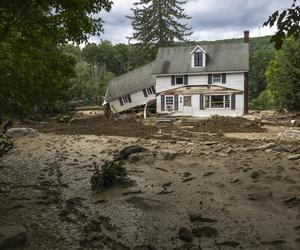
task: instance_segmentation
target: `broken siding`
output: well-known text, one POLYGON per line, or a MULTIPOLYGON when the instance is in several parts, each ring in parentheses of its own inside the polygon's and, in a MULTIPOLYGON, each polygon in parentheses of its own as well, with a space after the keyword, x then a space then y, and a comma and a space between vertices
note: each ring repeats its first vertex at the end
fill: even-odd
POLYGON ((130 95, 130 97, 132 101, 131 103, 124 103, 122 106, 120 103, 119 98, 112 100, 109 102, 111 109, 113 113, 118 113, 135 107, 146 104, 149 100, 151 100, 155 99, 155 95, 153 94, 146 97, 144 95, 143 90, 139 91, 130 95))

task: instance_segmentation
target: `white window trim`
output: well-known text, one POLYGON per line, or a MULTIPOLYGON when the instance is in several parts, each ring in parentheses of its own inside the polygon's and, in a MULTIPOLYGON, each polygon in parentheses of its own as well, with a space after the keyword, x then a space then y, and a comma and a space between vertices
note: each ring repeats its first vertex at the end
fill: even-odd
POLYGON ((194 68, 204 68, 206 65, 206 52, 199 46, 197 46, 191 53, 191 67, 194 68), (196 52, 201 52, 203 53, 202 60, 202 66, 195 66, 194 63, 194 53, 196 52), (199 50, 201 51, 198 51, 199 50))
POLYGON ((212 74, 212 84, 218 83, 216 84, 221 83, 222 83, 223 78, 222 80, 222 74, 220 73, 215 73, 217 74, 212 74), (216 82, 214 82, 214 76, 217 76, 215 75, 220 75, 220 81, 216 82))
POLYGON ((219 109, 222 110, 227 109, 231 109, 231 94, 208 94, 210 95, 204 95, 204 109, 207 110, 215 110, 219 109), (223 108, 219 107, 211 107, 211 96, 223 96, 223 108), (225 107, 225 96, 229 96, 229 107, 225 107), (209 98, 209 107, 206 107, 206 97, 208 96, 209 98))
POLYGON ((165 110, 168 111, 174 111, 175 109, 175 99, 173 95, 166 95, 165 98, 165 110), (167 97, 171 97, 173 100, 173 104, 171 104, 173 105, 167 104, 167 97), (166 107, 168 106, 172 106, 172 110, 170 110, 166 107))
POLYGON ((184 85, 184 76, 182 75, 177 75, 179 76, 175 76, 175 85, 184 85), (177 83, 177 78, 182 78, 182 83, 177 83))

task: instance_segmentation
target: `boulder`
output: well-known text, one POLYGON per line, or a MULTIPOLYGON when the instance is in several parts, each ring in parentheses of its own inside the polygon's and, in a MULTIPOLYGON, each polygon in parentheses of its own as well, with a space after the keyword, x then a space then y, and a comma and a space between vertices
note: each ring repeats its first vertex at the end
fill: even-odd
POLYGON ((123 159, 127 159, 129 155, 136 153, 143 152, 147 150, 147 149, 144 148, 136 145, 134 145, 126 147, 119 152, 114 158, 114 161, 122 160, 123 159))
POLYGON ((3 134, 0 134, 0 157, 1 157, 6 153, 13 147, 13 143, 10 139, 10 138, 3 134))
POLYGON ((157 156, 158 159, 165 160, 171 160, 175 159, 175 158, 177 154, 175 151, 167 150, 169 151, 158 151, 156 156, 157 156))
POLYGON ((23 249, 24 246, 26 242, 26 235, 27 237, 26 229, 22 226, 2 226, 4 227, 0 227, 0 249, 4 249, 2 250, 14 248, 18 247, 18 249, 23 249))
POLYGON ((299 160, 300 158, 300 154, 292 154, 294 155, 290 155, 286 158, 288 158, 288 160, 299 160))
POLYGON ((7 130, 7 135, 14 137, 19 136, 25 136, 27 135, 31 137, 37 137, 39 135, 37 130, 30 128, 11 128, 7 130))

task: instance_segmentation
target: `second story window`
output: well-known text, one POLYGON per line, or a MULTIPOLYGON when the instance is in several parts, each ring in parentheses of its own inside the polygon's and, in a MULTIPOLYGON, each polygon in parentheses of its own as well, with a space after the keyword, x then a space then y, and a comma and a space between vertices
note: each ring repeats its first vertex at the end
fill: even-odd
POLYGON ((184 83, 184 77, 182 76, 176 76, 175 81, 176 81, 176 85, 180 85, 184 83))
POLYGON ((143 90, 144 97, 148 97, 147 96, 156 94, 156 91, 154 86, 151 86, 151 87, 143 89, 143 90))
POLYGON ((203 52, 195 52, 194 55, 194 67, 199 67, 203 66, 203 52))
POLYGON ((213 74, 212 77, 212 83, 221 83, 222 81, 222 75, 220 74, 213 74))

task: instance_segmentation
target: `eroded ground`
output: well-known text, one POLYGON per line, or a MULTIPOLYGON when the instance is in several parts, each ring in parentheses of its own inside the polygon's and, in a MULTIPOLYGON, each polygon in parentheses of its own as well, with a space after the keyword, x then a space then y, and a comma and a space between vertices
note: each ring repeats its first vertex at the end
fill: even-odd
MULTIPOLYGON (((265 141, 257 140, 257 133, 253 133, 253 140, 232 139, 215 134, 189 133, 188 127, 176 132, 153 127, 138 128, 130 132, 130 137, 124 137, 121 131, 112 136, 114 129, 102 128, 109 132, 92 135, 78 133, 79 129, 73 134, 58 129, 59 133, 40 133, 38 137, 23 136, 16 138, 14 148, 0 160, 0 224, 7 225, 16 224, 25 226, 28 232, 27 250, 56 249, 254 249, 268 249, 273 250, 300 249, 300 160, 288 160, 289 155, 299 153, 299 143, 279 143, 275 146, 268 146, 265 141), (131 178, 136 183, 130 187, 117 187, 101 192, 92 192, 89 183, 93 170, 93 163, 111 159, 120 150, 129 145, 141 145, 150 151, 130 156, 126 163, 131 178), (192 230, 194 239, 191 243, 179 239, 178 230, 182 227, 192 230)), ((275 135, 267 138, 268 143, 277 139, 275 135)), ((56 132, 47 126, 44 132, 56 132)))

